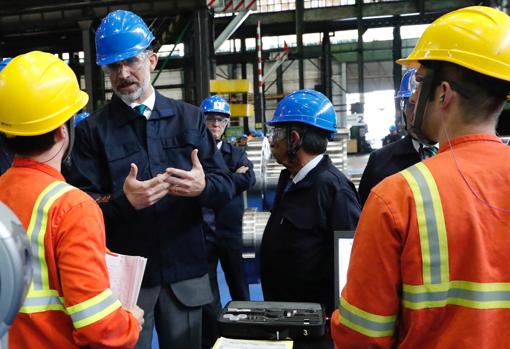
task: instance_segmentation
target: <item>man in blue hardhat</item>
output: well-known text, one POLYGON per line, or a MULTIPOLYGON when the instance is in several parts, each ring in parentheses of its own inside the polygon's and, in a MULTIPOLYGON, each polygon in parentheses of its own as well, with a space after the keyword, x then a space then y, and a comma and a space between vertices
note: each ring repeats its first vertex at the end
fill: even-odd
MULTIPOLYGON (((13 159, 13 155, 7 148, 5 142, 4 135, 0 133, 0 175, 4 173, 11 165, 13 159)), ((4 69, 7 64, 13 59, 11 58, 7 58, 0 61, 0 72, 4 69)))
POLYGON ((205 99, 201 104, 200 109, 205 115, 207 126, 212 135, 223 158, 232 175, 236 190, 236 196, 224 207, 215 210, 207 208, 203 208, 204 218, 204 232, 206 243, 206 247, 210 268, 209 273, 214 296, 214 301, 204 308, 203 327, 203 348, 211 348, 219 335, 216 320, 221 308, 220 296, 216 272, 219 260, 222 267, 232 300, 241 301, 249 300, 249 289, 244 274, 242 258, 242 221, 244 210, 243 192, 247 190, 255 184, 255 175, 252 162, 248 158, 244 150, 225 141, 224 135, 230 119, 230 106, 222 97, 215 95, 205 99))
POLYGON ((268 124, 273 127, 270 136, 271 151, 277 162, 284 166, 278 181, 273 209, 263 235, 261 246, 261 277, 264 300, 271 301, 314 302, 323 304, 327 312, 331 313, 334 307, 334 275, 333 246, 334 230, 355 230, 360 212, 360 204, 354 185, 332 163, 326 152, 328 140, 336 131, 336 117, 333 105, 328 98, 319 92, 311 90, 299 90, 290 94, 279 102, 272 119, 268 124))
POLYGON ((398 130, 396 126, 394 125, 390 125, 389 130, 389 134, 385 136, 382 140, 382 142, 383 146, 384 146, 397 141, 401 139, 402 137, 398 132, 398 130))
POLYGON ((75 127, 81 122, 90 116, 90 113, 85 111, 83 111, 75 115, 74 122, 74 127, 75 127))
POLYGON ((213 298, 209 278, 202 224, 202 206, 211 207, 225 205, 234 195, 234 184, 213 139, 207 129, 203 114, 196 106, 164 97, 153 88, 149 75, 156 67, 158 57, 151 47, 154 37, 142 18, 129 11, 117 10, 107 14, 96 31, 96 62, 109 77, 114 93, 110 102, 83 121, 76 127, 76 145, 72 155, 72 165, 67 173, 70 182, 91 194, 100 204, 105 218, 107 245, 114 251, 129 255, 140 255, 148 258, 138 304, 145 312, 145 321, 137 348, 151 348, 153 327, 156 326, 160 348, 201 348, 202 306, 211 302, 213 298))
POLYGON ((405 137, 395 142, 389 144, 371 153, 361 179, 358 190, 362 206, 367 199, 372 188, 385 178, 409 167, 433 155, 437 152, 437 148, 433 146, 428 146, 421 143, 412 130, 414 119, 414 113, 415 101, 413 95, 417 84, 415 80, 416 69, 408 69, 402 78, 400 88, 395 97, 400 103, 402 122, 405 126, 407 133, 405 137))

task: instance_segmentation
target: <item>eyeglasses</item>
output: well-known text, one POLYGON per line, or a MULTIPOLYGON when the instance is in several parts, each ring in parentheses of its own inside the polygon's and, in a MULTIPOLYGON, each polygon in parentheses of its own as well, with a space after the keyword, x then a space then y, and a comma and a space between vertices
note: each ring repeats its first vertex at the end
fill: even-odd
POLYGON ((209 116, 206 116, 206 122, 209 124, 213 124, 218 123, 222 126, 228 125, 229 119, 224 117, 211 115, 207 115, 209 116))
POLYGON ((271 143, 278 140, 285 138, 287 133, 287 129, 286 128, 278 127, 280 128, 275 127, 268 130, 267 137, 269 142, 271 143))
POLYGON ((140 53, 136 56, 123 60, 116 62, 103 66, 103 70, 110 74, 119 72, 123 67, 127 67, 132 71, 136 71, 140 69, 151 53, 145 51, 140 53))

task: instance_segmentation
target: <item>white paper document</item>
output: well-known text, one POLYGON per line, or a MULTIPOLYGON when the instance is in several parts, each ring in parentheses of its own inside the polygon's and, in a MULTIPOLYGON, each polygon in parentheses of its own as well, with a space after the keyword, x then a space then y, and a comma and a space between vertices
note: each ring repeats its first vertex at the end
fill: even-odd
POLYGON ((220 337, 216 342, 212 349, 293 349, 293 341, 279 341, 257 340, 231 339, 220 337))
POLYGON ((138 256, 132 256, 117 254, 114 255, 106 254, 106 263, 109 275, 110 283, 110 287, 113 293, 119 300, 122 304, 124 308, 131 309, 136 305, 142 281, 147 260, 146 258, 138 256))
POLYGON ((340 294, 346 283, 347 279, 347 275, 350 258, 353 243, 353 239, 341 238, 343 239, 338 239, 338 267, 339 273, 338 277, 339 287, 340 294))

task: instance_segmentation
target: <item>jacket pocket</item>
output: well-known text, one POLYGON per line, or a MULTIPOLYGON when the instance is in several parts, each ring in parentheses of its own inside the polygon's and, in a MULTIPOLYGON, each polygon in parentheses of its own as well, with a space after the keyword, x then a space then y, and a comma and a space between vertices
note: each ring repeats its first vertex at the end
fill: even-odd
POLYGON ((106 145, 106 155, 110 174, 113 185, 113 192, 115 193, 122 189, 124 181, 130 170, 130 164, 135 163, 139 169, 139 173, 141 173, 146 165, 141 155, 141 150, 138 144, 133 142, 124 144, 106 145))
POLYGON ((312 210, 305 208, 294 208, 296 209, 291 209, 284 213, 284 219, 288 221, 292 225, 295 230, 310 230, 313 228, 315 221, 315 215, 312 210))
POLYGON ((319 227, 318 217, 314 210, 307 208, 296 208, 286 212, 282 220, 282 229, 286 230, 288 248, 287 253, 288 257, 292 262, 293 267, 296 272, 295 277, 299 279, 311 279, 321 269, 320 265, 323 258, 324 251, 328 249, 327 245, 332 246, 334 240, 327 239, 319 227))
POLYGON ((198 131, 196 130, 184 130, 181 134, 168 138, 162 139, 162 146, 164 150, 168 164, 168 166, 178 168, 185 170, 191 170, 191 153, 193 149, 198 148, 202 140, 198 131))

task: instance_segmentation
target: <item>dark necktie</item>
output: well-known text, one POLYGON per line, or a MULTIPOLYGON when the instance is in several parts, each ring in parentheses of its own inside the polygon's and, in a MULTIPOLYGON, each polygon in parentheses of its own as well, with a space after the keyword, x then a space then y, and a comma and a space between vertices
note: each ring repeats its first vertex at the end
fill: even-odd
POLYGON ((438 150, 436 146, 428 146, 420 145, 420 156, 422 160, 424 160, 436 155, 438 150))
POLYGON ((140 115, 145 116, 144 113, 147 108, 147 106, 143 104, 142 104, 135 106, 133 109, 139 113, 140 115))

